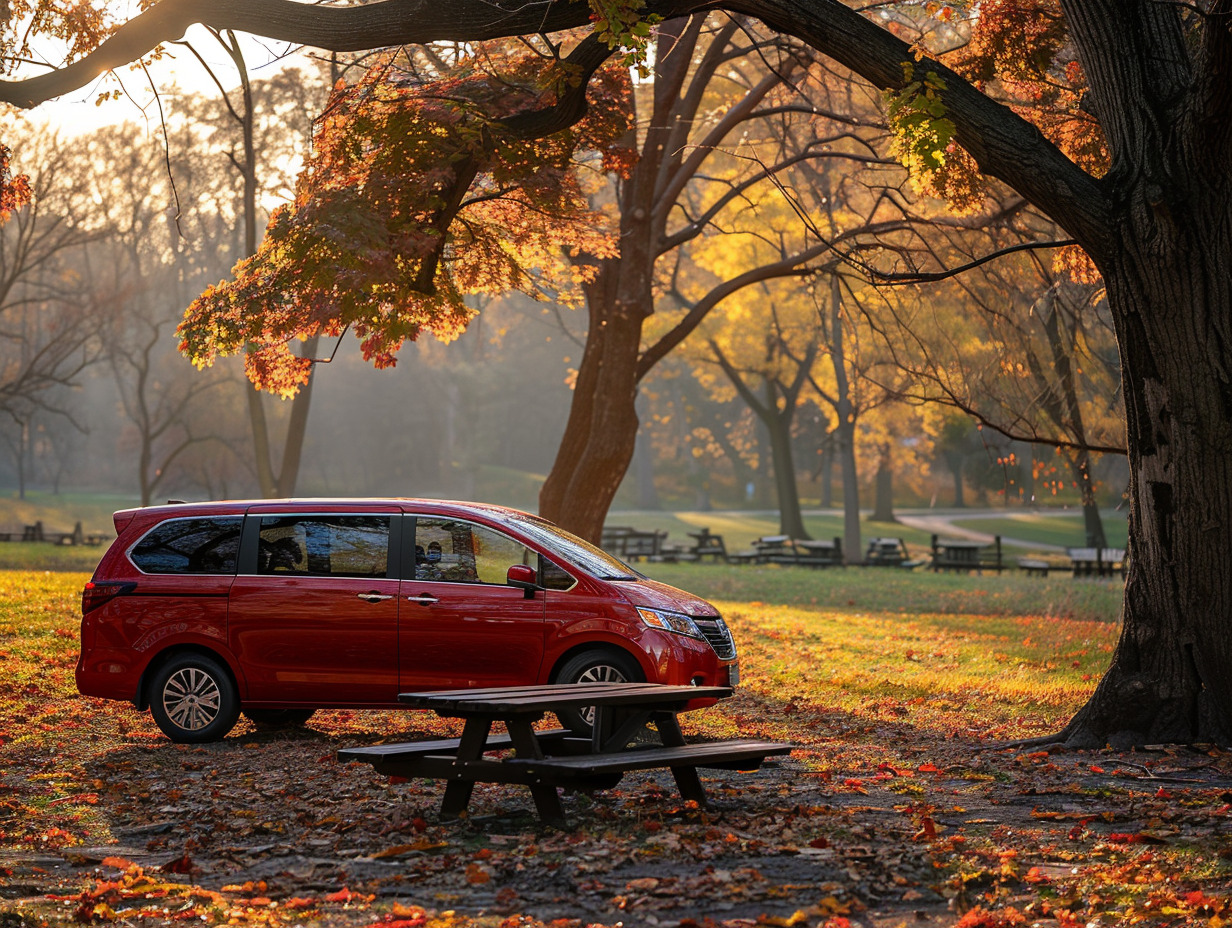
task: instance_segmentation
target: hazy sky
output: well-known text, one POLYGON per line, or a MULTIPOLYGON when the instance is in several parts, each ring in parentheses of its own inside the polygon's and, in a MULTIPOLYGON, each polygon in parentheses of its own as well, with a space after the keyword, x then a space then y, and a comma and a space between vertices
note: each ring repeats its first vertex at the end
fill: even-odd
MULTIPOLYGON (((152 79, 163 97, 181 91, 217 94, 217 87, 192 52, 181 45, 171 45, 163 59, 149 66, 149 79, 141 69, 125 68, 97 79, 85 87, 35 108, 31 115, 58 127, 63 133, 72 135, 93 130, 103 125, 126 120, 147 121, 153 132, 160 126, 158 104, 150 85, 152 79), (95 105, 99 95, 119 89, 126 93, 123 98, 95 105)), ((212 35, 202 27, 192 27, 186 37, 208 63, 223 86, 229 88, 239 84, 238 74, 229 57, 212 35)), ((241 35, 241 45, 251 77, 260 78, 285 65, 288 46, 241 35)), ((43 60, 56 60, 55 49, 45 48, 42 54, 43 60)), ((25 73, 42 73, 46 69, 30 67, 25 73)))

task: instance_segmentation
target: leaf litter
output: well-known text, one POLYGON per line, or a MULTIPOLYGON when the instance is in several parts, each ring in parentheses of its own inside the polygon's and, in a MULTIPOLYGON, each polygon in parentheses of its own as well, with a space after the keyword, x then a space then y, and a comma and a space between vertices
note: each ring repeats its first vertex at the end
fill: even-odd
MULTIPOLYGON (((391 782, 363 764, 338 765, 333 756, 341 746, 456 734, 450 724, 421 713, 322 711, 305 731, 268 732, 242 725, 223 743, 200 746, 173 745, 132 708, 72 695, 72 638, 54 633, 69 620, 53 609, 44 635, 0 636, 12 671, 1 685, 4 745, 0 745, 0 925, 334 925, 360 928, 570 926, 957 926, 1225 925, 1232 917, 1232 758, 1217 746, 1160 746, 1129 752, 1007 748, 1001 728, 965 706, 963 693, 842 700, 806 676, 785 687, 761 649, 790 647, 791 636, 760 639, 756 615, 737 627, 749 677, 736 698, 681 719, 691 737, 768 737, 794 741, 800 750, 753 773, 702 771, 711 807, 682 802, 665 770, 627 776, 615 790, 563 797, 571 828, 563 832, 538 823, 528 791, 510 786, 477 785, 468 818, 451 824, 437 821, 442 785, 426 780, 391 782)), ((1053 718, 1029 718, 1028 726, 1058 725, 1075 706, 1061 706, 1053 718)))

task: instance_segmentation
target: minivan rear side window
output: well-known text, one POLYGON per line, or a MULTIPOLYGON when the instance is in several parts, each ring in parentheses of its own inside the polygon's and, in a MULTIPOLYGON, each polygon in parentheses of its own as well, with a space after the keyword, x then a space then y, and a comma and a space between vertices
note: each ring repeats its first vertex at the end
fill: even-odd
POLYGON ((260 523, 257 565, 259 574, 359 577, 387 577, 390 516, 316 515, 262 516, 260 523))
POLYGON ((242 516, 230 517, 192 518, 173 519, 160 523, 139 540, 129 552, 130 559, 142 572, 150 574, 232 574, 236 572, 242 522, 242 516))

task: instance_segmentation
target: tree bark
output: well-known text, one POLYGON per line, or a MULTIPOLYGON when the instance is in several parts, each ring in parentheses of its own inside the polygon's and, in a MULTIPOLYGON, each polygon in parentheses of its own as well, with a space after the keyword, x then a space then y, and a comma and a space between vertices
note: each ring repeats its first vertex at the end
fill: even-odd
POLYGON ((878 466, 875 477, 874 486, 874 510, 871 516, 871 521, 893 523, 898 521, 893 513, 891 451, 891 447, 888 442, 882 444, 879 455, 878 466))
POLYGON ((1232 583, 1232 547, 1224 542, 1232 519, 1232 279, 1232 203, 1225 175, 1196 157, 1190 189, 1174 188, 1166 215, 1151 207, 1149 187, 1131 202, 1122 227, 1123 253, 1102 265, 1122 353, 1130 469, 1129 563, 1123 610, 1123 630, 1110 668, 1091 699, 1063 733, 1073 745, 1131 744, 1204 741, 1232 744, 1232 583), (1207 177, 1223 181, 1209 185, 1198 180, 1207 177))
POLYGON ((780 515, 780 533, 795 539, 807 540, 811 537, 804 527, 794 463, 791 429, 795 407, 792 405, 782 410, 770 410, 770 415, 764 420, 769 431, 775 484, 780 515))

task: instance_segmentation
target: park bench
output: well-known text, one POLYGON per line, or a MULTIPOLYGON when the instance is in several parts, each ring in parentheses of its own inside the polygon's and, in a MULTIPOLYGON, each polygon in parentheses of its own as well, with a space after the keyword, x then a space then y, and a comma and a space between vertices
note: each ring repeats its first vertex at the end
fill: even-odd
POLYGON ((844 562, 841 540, 836 537, 830 540, 807 540, 793 539, 787 535, 771 535, 754 539, 752 549, 739 552, 728 557, 729 561, 737 563, 777 564, 787 566, 800 566, 817 567, 842 566, 844 562))
POLYGON ((948 570, 972 572, 991 570, 1000 573, 1004 568, 1002 553, 1001 536, 995 536, 993 544, 989 545, 984 543, 967 539, 944 539, 934 534, 931 538, 931 548, 932 558, 931 567, 933 571, 948 570))

